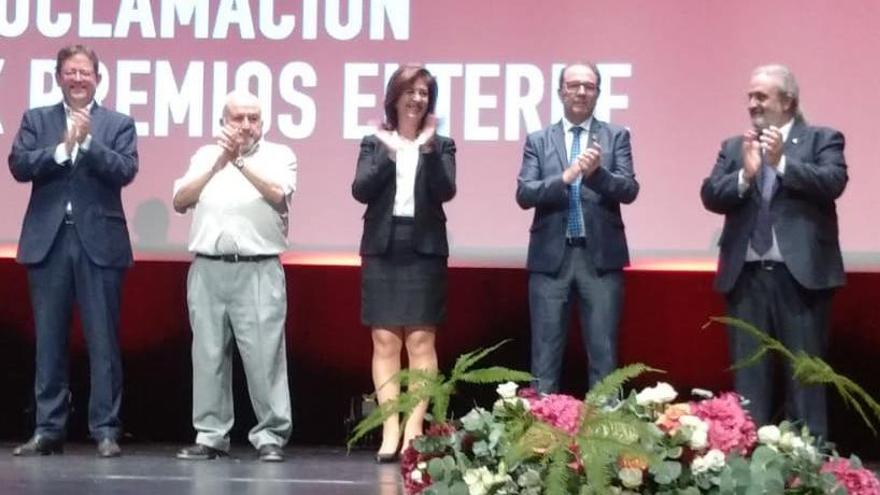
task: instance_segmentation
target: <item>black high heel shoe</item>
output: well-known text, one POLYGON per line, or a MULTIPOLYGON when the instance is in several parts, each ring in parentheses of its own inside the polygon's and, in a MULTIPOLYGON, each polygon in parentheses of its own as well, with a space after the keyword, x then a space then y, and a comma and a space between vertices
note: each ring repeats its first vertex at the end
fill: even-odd
POLYGON ((392 453, 377 453, 375 456, 375 460, 377 464, 385 464, 392 463, 398 461, 399 457, 399 452, 394 452, 392 453))

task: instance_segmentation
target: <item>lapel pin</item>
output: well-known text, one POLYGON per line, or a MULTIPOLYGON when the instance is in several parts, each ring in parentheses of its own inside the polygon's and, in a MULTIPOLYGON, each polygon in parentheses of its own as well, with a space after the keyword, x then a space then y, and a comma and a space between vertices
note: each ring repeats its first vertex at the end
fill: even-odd
POLYGON ((798 143, 798 139, 799 138, 795 137, 793 138, 792 139, 792 144, 796 144, 798 143))

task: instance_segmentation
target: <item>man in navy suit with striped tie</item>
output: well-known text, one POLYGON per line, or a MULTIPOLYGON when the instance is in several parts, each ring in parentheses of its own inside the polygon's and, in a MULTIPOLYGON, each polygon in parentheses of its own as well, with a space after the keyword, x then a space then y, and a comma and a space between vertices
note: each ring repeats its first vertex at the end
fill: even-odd
POLYGON ((82 45, 70 45, 58 51, 55 77, 64 97, 61 103, 26 111, 9 156, 9 167, 16 181, 31 183, 31 193, 19 242, 17 260, 26 266, 36 333, 36 429, 32 438, 12 451, 15 456, 42 455, 62 452, 70 406, 69 401, 67 344, 73 304, 78 303, 90 360, 89 430, 103 458, 121 455, 117 441, 122 429, 119 417, 122 387, 122 370, 118 339, 121 288, 124 272, 132 263, 132 251, 121 200, 121 188, 133 181, 138 169, 135 125, 131 118, 98 105, 93 98, 100 80, 96 52, 82 45))
POLYGON ((536 389, 542 393, 558 392, 562 360, 567 336, 568 318, 571 300, 579 299, 580 321, 589 368, 588 381, 591 386, 617 367, 617 332, 623 301, 623 268, 630 263, 620 205, 632 203, 640 190, 634 174, 629 130, 600 121, 592 116, 601 90, 601 77, 594 63, 577 63, 565 67, 560 76, 558 94, 564 108, 564 118, 559 122, 527 136, 515 199, 523 209, 535 208, 528 251, 529 293, 532 345, 531 367, 536 389))

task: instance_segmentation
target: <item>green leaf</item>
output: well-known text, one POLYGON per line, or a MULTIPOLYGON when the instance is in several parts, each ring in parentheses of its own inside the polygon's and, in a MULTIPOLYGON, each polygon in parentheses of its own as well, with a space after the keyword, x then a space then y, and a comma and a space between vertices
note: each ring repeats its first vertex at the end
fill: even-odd
POLYGON ((492 352, 511 341, 513 339, 507 339, 488 348, 464 354, 457 359, 452 371, 452 376, 456 377, 468 370, 475 364, 492 352))
POLYGON ((608 399, 617 397, 624 384, 628 381, 646 372, 652 372, 665 373, 664 371, 652 368, 640 363, 635 363, 615 370, 593 386, 585 397, 585 403, 594 406, 599 406, 608 399))
POLYGON ((526 382, 533 379, 532 374, 498 366, 494 366, 487 368, 465 372, 457 377, 462 382, 483 384, 488 383, 499 383, 511 381, 516 382, 526 382))

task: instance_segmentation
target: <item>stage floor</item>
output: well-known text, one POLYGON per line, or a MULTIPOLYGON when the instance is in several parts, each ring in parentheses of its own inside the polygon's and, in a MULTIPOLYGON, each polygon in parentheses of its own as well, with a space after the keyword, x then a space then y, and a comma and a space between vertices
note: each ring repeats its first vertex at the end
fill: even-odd
POLYGON ((41 457, 20 458, 10 455, 14 444, 4 442, 0 447, 0 493, 22 495, 71 495, 76 494, 105 495, 189 495, 304 494, 349 495, 402 495, 398 464, 376 465, 371 452, 357 451, 347 455, 345 449, 328 447, 288 448, 286 461, 282 463, 261 463, 250 445, 235 445, 229 458, 206 461, 183 461, 173 457, 180 445, 162 444, 123 444, 123 457, 115 459, 99 459, 92 444, 65 444, 65 454, 41 457))

